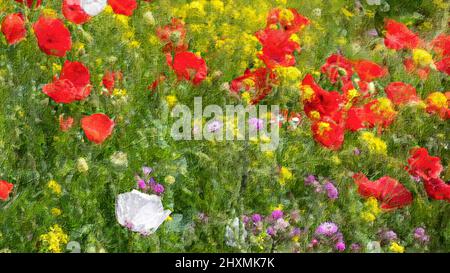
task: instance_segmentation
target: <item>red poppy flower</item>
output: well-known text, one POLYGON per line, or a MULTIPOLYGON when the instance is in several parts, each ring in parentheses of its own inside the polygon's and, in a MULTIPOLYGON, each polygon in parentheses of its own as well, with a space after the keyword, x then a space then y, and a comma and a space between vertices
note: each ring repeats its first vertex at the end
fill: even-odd
POLYGON ((450 75, 450 57, 447 57, 435 63, 436 67, 440 72, 445 73, 448 75, 450 75))
POLYGON ((267 29, 260 31, 255 34, 258 39, 263 47, 262 52, 258 57, 265 63, 267 67, 271 68, 275 68, 277 66, 282 66, 286 67, 295 65, 295 59, 294 55, 293 55, 295 51, 300 51, 300 45, 296 42, 291 39, 291 34, 288 32, 282 30, 267 29))
POLYGON ((1 26, 1 30, 4 35, 6 39, 8 44, 11 45, 15 44, 23 40, 26 36, 26 31, 25 24, 22 13, 13 13, 15 14, 10 14, 5 17, 3 21, 1 26))
POLYGON ((413 197, 411 193, 408 189, 395 179, 388 176, 385 176, 373 182, 368 179, 363 173, 358 173, 353 176, 353 178, 358 187, 358 193, 365 198, 372 197, 376 198, 381 204, 381 208, 385 210, 390 210, 404 207, 413 203, 413 197))
POLYGON ((407 103, 417 101, 418 99, 416 92, 416 90, 412 85, 401 82, 391 82, 385 89, 387 96, 394 104, 398 105, 407 104, 407 103))
POLYGON ((206 78, 207 74, 207 69, 206 62, 200 57, 191 52, 180 52, 175 54, 173 58, 170 54, 166 54, 166 59, 169 66, 173 69, 179 80, 186 80, 190 81, 195 85, 199 84, 206 78))
POLYGON ((370 119, 366 120, 373 126, 379 126, 379 129, 383 128, 387 128, 395 119, 397 115, 397 113, 394 109, 392 102, 387 98, 380 98, 372 101, 363 106, 367 113, 371 113, 369 115, 370 119))
POLYGON ((244 75, 237 78, 231 81, 230 87, 230 91, 237 94, 242 91, 249 91, 252 95, 251 104, 255 105, 265 98, 272 91, 272 87, 276 81, 276 76, 271 69, 265 68, 259 68, 252 71, 248 69, 245 71, 244 75))
POLYGON ((294 33, 299 31, 309 24, 309 20, 305 17, 300 14, 294 9, 287 9, 273 8, 269 13, 267 20, 267 25, 269 29, 271 25, 279 25, 286 31, 290 33, 294 33))
POLYGON ((106 71, 102 79, 102 83, 105 88, 111 93, 114 90, 116 81, 121 80, 123 76, 121 72, 117 72, 109 71, 110 70, 106 71))
POLYGON ((356 72, 362 81, 370 82, 376 79, 386 76, 388 72, 386 68, 382 67, 375 63, 367 60, 358 60, 360 61, 355 61, 353 62, 354 68, 356 72))
POLYGON ((101 113, 97 113, 90 116, 86 116, 82 118, 81 122, 81 126, 87 138, 92 142, 99 144, 103 143, 112 133, 115 125, 114 121, 110 119, 107 115, 101 113))
POLYGON ((68 103, 85 99, 90 94, 92 86, 90 84, 90 76, 89 71, 82 63, 66 61, 62 69, 61 74, 59 79, 55 79, 53 83, 48 84, 43 87, 43 92, 50 97, 57 103, 68 103))
POLYGON ((427 180, 433 178, 439 178, 441 173, 443 170, 443 166, 441 165, 441 161, 439 157, 429 156, 427 149, 423 148, 415 148, 410 151, 411 156, 408 160, 408 164, 409 166, 408 170, 411 175, 422 178, 422 179, 427 180))
POLYGON ((70 33, 61 20, 47 17, 41 16, 33 26, 34 31, 37 38, 38 44, 42 51, 49 55, 53 55, 59 57, 65 56, 66 52, 70 50, 72 45, 70 33))
POLYGON ((312 132, 315 140, 325 147, 332 150, 336 150, 340 149, 344 141, 344 129, 342 125, 329 117, 323 117, 322 119, 313 123, 311 127, 312 132))
POLYGON ((40 6, 42 2, 42 0, 14 0, 17 2, 26 4, 29 8, 35 7, 36 8, 40 6))
POLYGON ((428 196, 433 199, 438 200, 444 200, 448 202, 450 202, 450 185, 446 183, 442 179, 438 178, 430 178, 423 181, 425 190, 426 190, 428 196))
POLYGON ((332 84, 336 83, 339 79, 345 83, 350 81, 353 73, 352 63, 343 56, 338 54, 332 54, 326 61, 326 62, 321 68, 321 72, 327 75, 332 84))
POLYGON ((409 30, 404 24, 395 21, 388 18, 385 23, 385 28, 387 32, 384 41, 386 47, 396 50, 407 49, 412 49, 417 47, 420 41, 418 35, 409 30))
POLYGON ((341 94, 335 91, 327 91, 321 88, 315 81, 311 74, 307 74, 302 82, 303 97, 302 97, 304 108, 305 113, 309 116, 312 111, 317 111, 322 116, 332 116, 341 109, 343 104, 344 100, 341 94))
POLYGON ((114 13, 128 16, 132 16, 133 12, 137 7, 137 3, 136 0, 108 0, 108 3, 112 8, 114 12, 114 13))
POLYGON ((9 199, 9 194, 10 194, 13 188, 13 184, 6 182, 8 181, 0 180, 0 200, 7 201, 8 197, 9 199))
POLYGON ((346 128, 348 130, 353 131, 357 131, 364 128, 369 128, 373 126, 374 120, 373 113, 362 107, 352 107, 347 111, 346 128))
POLYGON ((355 84, 351 81, 347 81, 342 87, 341 89, 343 93, 344 93, 347 100, 349 99, 349 96, 350 90, 354 89, 357 90, 360 95, 361 96, 355 97, 353 98, 353 102, 356 102, 364 98, 368 98, 372 95, 373 89, 373 84, 363 81, 355 81, 355 84))
POLYGON ((75 120, 71 117, 70 116, 66 118, 65 119, 63 115, 60 115, 59 118, 59 125, 60 129, 62 132, 66 132, 68 131, 72 128, 74 121, 75 120))
POLYGON ((442 56, 449 57, 450 57, 450 35, 441 34, 433 40, 431 44, 433 47, 434 51, 435 51, 442 56))
POLYGON ((76 24, 82 24, 88 21, 89 21, 90 17, 82 8, 80 5, 80 0, 64 0, 62 6, 62 12, 66 19, 76 24))
POLYGON ((156 33, 161 42, 165 43, 163 50, 164 53, 168 53, 172 51, 178 52, 182 52, 187 50, 189 45, 185 42, 186 34, 185 23, 181 20, 177 18, 172 18, 171 23, 163 27, 157 28, 156 33))

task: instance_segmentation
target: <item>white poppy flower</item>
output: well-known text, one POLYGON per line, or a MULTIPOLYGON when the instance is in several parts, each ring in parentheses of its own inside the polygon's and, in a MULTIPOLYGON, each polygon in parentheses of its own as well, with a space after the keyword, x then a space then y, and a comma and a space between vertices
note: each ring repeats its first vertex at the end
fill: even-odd
POLYGON ((160 197, 156 195, 151 195, 145 194, 136 190, 118 195, 116 203, 116 217, 120 225, 126 227, 135 232, 138 232, 144 235, 148 235, 155 232, 159 227, 171 213, 169 210, 164 210, 160 197))
POLYGON ((80 5, 85 12, 89 15, 91 16, 95 16, 102 12, 106 7, 107 3, 107 0, 81 0, 80 3, 80 5))

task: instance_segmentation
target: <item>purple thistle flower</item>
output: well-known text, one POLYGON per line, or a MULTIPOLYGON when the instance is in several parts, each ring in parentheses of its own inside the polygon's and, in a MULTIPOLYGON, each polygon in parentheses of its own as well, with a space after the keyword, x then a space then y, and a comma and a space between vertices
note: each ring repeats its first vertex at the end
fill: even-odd
POLYGON ((381 233, 381 236, 380 236, 383 241, 387 241, 388 242, 397 240, 397 235, 394 231, 390 230, 386 231, 385 231, 381 233))
POLYGON ((357 148, 356 147, 353 151, 354 155, 359 156, 361 154, 361 150, 357 148))
POLYGON ((266 233, 270 236, 275 236, 276 234, 276 232, 274 228, 272 227, 268 227, 266 231, 266 233))
POLYGON ((277 220, 283 217, 284 214, 283 213, 281 210, 274 210, 271 215, 274 220, 277 220))
POLYGON ((332 182, 327 182, 324 186, 324 188, 326 191, 329 198, 333 200, 337 199, 339 194, 337 189, 332 182))
POLYGON ((338 231, 338 226, 334 223, 330 222, 326 222, 324 223, 323 223, 316 229, 315 234, 318 235, 323 235, 329 237, 330 237, 337 233, 338 231))
POLYGON ((250 219, 247 215, 243 215, 242 218, 242 222, 246 225, 249 223, 250 219))
POLYGON ((304 179, 305 185, 311 185, 315 183, 316 181, 317 183, 317 180, 315 176, 313 175, 309 175, 304 179))
POLYGON ((159 184, 154 184, 156 185, 152 186, 152 190, 157 194, 161 194, 164 193, 165 189, 163 185, 158 183, 159 184))
POLYGON ((141 180, 138 180, 137 184, 138 184, 139 189, 143 190, 147 188, 147 185, 143 179, 139 179, 141 180))
POLYGON ((425 229, 421 227, 419 227, 415 229, 414 234, 414 238, 419 241, 423 243, 427 242, 429 241, 429 237, 426 233, 425 229))
POLYGON ((260 214, 253 214, 251 217, 251 218, 254 223, 258 223, 258 222, 262 221, 262 218, 260 214))
POLYGON ((340 252, 344 251, 346 248, 345 243, 342 241, 338 242, 335 246, 336 250, 338 250, 340 252))
POLYGON ((301 232, 300 228, 295 228, 291 231, 290 235, 291 237, 300 236, 301 232))

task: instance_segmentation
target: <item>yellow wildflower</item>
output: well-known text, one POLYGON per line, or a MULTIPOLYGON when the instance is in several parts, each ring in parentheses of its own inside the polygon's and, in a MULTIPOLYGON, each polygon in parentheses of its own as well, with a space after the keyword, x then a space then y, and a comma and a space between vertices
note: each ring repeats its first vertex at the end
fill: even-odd
POLYGON ((57 195, 61 195, 62 191, 61 186, 54 180, 50 180, 47 185, 47 186, 53 193, 57 195))
POLYGON ((53 216, 57 216, 56 217, 61 215, 62 213, 62 211, 58 208, 53 208, 51 209, 51 213, 53 216))
POLYGON ((392 242, 389 248, 390 251, 396 253, 404 253, 405 249, 404 247, 395 242, 392 242))
POLYGON ((413 60, 416 65, 424 66, 428 66, 432 64, 433 62, 433 58, 431 54, 426 51, 422 49, 418 49, 418 48, 413 50, 413 60))
POLYGON ((68 243, 69 238, 67 234, 65 234, 61 227, 56 224, 51 227, 49 232, 40 236, 40 240, 42 244, 42 250, 46 252, 59 253, 63 252, 61 248, 68 243))
POLYGON ((287 181, 291 180, 293 176, 292 172, 287 168, 286 167, 282 167, 280 168, 279 181, 280 185, 284 186, 285 185, 287 181))
POLYGON ((367 148, 368 148, 369 152, 376 154, 387 155, 387 146, 385 142, 381 139, 375 136, 373 133, 369 132, 363 132, 362 134, 361 132, 360 140, 363 141, 367 148))
POLYGON ((177 102, 177 97, 174 95, 168 95, 167 97, 166 95, 166 99, 165 97, 167 104, 170 106, 168 107, 173 107, 177 102))

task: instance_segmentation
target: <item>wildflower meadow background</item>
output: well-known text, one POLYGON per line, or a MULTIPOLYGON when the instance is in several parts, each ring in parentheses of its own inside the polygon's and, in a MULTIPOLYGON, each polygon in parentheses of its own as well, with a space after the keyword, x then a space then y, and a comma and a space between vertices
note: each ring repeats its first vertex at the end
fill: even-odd
MULTIPOLYGON (((107 0, 0 0, 0 252, 408 252, 450 252, 450 246, 450 77, 449 2, 442 0, 207 0, 155 0, 151 1, 107 0), (248 120, 248 125, 256 129, 274 122, 279 124, 279 145, 275 151, 262 151, 258 145, 270 140, 268 135, 240 141, 194 140, 175 141, 171 136, 171 126, 176 120, 169 112, 180 103, 193 109, 194 97, 201 97, 204 105, 280 105, 281 115, 248 120), (138 223, 135 211, 143 213, 138 223)), ((211 131, 230 124, 222 116, 197 121, 211 131)))

